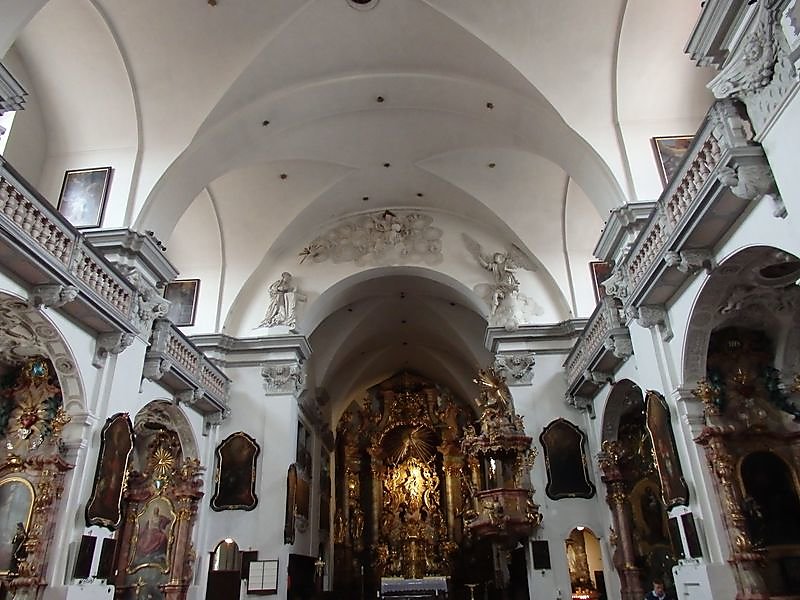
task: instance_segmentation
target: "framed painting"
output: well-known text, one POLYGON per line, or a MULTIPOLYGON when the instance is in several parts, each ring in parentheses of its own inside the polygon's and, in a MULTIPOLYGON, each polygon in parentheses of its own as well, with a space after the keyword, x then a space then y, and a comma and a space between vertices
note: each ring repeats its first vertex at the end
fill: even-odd
POLYGON ((176 326, 190 326, 194 325, 200 279, 188 279, 186 280, 177 280, 167 284, 165 291, 164 297, 171 303, 167 318, 173 322, 176 326))
POLYGON ((34 488, 29 481, 19 476, 9 476, 0 480, 0 577, 17 572, 17 566, 21 557, 20 553, 24 551, 22 547, 27 537, 35 496, 34 488))
POLYGON ((119 526, 122 514, 121 499, 128 461, 134 445, 133 429, 128 413, 117 413, 108 419, 101 432, 100 451, 98 456, 92 492, 85 510, 85 514, 87 526, 101 526, 113 531, 119 526))
POLYGON ((689 490, 682 474, 671 424, 669 409, 663 396, 651 390, 646 393, 646 424, 651 440, 655 462, 661 485, 661 494, 663 503, 668 509, 677 505, 688 505, 689 497, 689 490))
POLYGON ((57 210, 73 225, 78 228, 93 227, 99 227, 102 222, 113 167, 104 167, 66 171, 58 201, 57 210))
POLYGON ((593 261, 589 263, 591 275, 596 301, 599 302, 606 296, 606 292, 605 288, 602 284, 611 274, 612 270, 612 266, 610 263, 602 261, 593 261))
POLYGON ((217 463, 215 477, 215 492, 211 500, 211 508, 216 511, 233 510, 242 510, 249 511, 255 509, 258 503, 258 498, 256 494, 256 462, 261 450, 254 438, 243 432, 236 432, 227 437, 216 449, 217 463))
POLYGON ((284 538, 284 544, 293 544, 295 540, 295 512, 298 478, 297 467, 294 463, 289 466, 287 476, 287 487, 285 511, 284 538))
POLYGON ((129 564, 127 570, 129 574, 141 569, 150 567, 158 569, 162 573, 168 573, 173 543, 173 530, 177 518, 170 500, 162 496, 157 496, 148 501, 137 514, 135 528, 131 543, 129 564))
POLYGON ((567 498, 592 498, 595 493, 595 488, 589 477, 589 471, 585 451, 586 434, 572 423, 564 419, 557 419, 546 426, 539 438, 543 448, 548 482, 545 490, 548 497, 555 500, 567 498))
POLYGON ((676 136, 656 137, 652 138, 652 143, 660 176, 664 185, 667 185, 677 171, 685 155, 688 151, 693 141, 693 136, 676 136))

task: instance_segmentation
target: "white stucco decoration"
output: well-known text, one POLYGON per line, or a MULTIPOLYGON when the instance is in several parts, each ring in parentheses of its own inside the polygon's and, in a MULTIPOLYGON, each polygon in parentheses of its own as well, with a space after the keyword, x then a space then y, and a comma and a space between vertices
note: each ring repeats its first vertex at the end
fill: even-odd
POLYGON ((336 263, 353 262, 360 266, 383 266, 413 264, 435 265, 442 262, 442 230, 432 226, 433 218, 419 212, 386 210, 365 214, 345 220, 312 241, 300 254, 301 264, 308 260, 318 263, 330 260, 336 263))
POLYGON ((531 298, 520 292, 520 283, 515 273, 520 268, 530 271, 536 271, 536 265, 514 244, 509 244, 504 252, 496 252, 489 254, 484 254, 480 244, 464 232, 462 237, 467 248, 480 266, 492 273, 493 280, 492 284, 477 284, 473 290, 489 304, 489 325, 514 330, 522 323, 531 322, 534 317, 543 313, 543 309, 531 298))
POLYGON ((296 304, 306 300, 306 296, 299 292, 293 282, 293 275, 288 272, 283 272, 280 278, 272 283, 268 288, 270 302, 263 320, 256 328, 284 325, 292 329, 296 326, 296 304))

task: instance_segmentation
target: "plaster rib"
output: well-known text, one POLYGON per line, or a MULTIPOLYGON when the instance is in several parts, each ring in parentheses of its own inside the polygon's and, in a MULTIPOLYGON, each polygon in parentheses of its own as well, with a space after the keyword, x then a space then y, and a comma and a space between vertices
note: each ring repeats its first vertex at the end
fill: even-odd
POLYGON ((225 285, 226 267, 227 262, 226 257, 224 233, 223 232, 222 220, 215 196, 209 185, 204 188, 212 208, 219 236, 220 244, 220 271, 218 291, 217 309, 214 324, 214 330, 219 332, 221 324, 224 289, 225 285))
POLYGON ((564 186, 564 191, 561 203, 561 229, 562 247, 564 258, 571 303, 571 311, 573 316, 578 316, 577 304, 572 274, 567 239, 567 207, 571 177, 567 174, 564 186))

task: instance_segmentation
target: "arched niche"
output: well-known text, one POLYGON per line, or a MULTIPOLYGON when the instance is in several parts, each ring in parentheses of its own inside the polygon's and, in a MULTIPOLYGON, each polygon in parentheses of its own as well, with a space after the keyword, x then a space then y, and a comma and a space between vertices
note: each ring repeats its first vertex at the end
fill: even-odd
POLYGON ((179 407, 167 400, 153 400, 142 408, 136 415, 134 419, 134 431, 137 437, 137 450, 143 447, 142 440, 151 437, 155 432, 163 430, 174 432, 179 440, 181 452, 184 458, 199 459, 195 435, 190 423, 179 407))
POLYGON ((769 333, 775 337, 776 367, 796 371, 800 366, 800 311, 794 309, 799 305, 800 288, 794 284, 800 277, 800 259, 792 254, 771 246, 752 246, 738 251, 727 258, 711 273, 695 300, 687 326, 682 361, 684 385, 692 387, 700 380, 706 377, 707 353, 711 336, 714 331, 732 324, 769 333))
POLYGON ((642 406, 642 410, 644 410, 643 395, 641 388, 631 380, 627 379, 623 379, 615 383, 612 388, 606 403, 603 415, 602 426, 602 441, 612 441, 618 439, 620 421, 624 414, 628 412, 634 407, 642 406))
MULTIPOLYGON (((49 359, 56 373, 61 390, 64 410, 72 417, 86 413, 84 388, 76 362, 66 341, 55 326, 41 310, 30 307, 26 301, 7 292, 0 292, 0 361, 7 364, 20 365, 33 356, 40 355, 49 359)), ((66 444, 79 442, 83 434, 76 419, 72 427, 67 426, 62 437, 66 444)))

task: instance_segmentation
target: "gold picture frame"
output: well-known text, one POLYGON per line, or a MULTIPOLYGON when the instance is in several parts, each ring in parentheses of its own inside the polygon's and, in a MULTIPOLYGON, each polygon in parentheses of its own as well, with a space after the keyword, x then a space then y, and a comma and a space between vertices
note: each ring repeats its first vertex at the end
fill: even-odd
POLYGON ((163 496, 156 496, 148 501, 136 515, 136 524, 131 543, 130 555, 127 573, 133 573, 144 568, 155 568, 166 575, 170 569, 174 538, 173 531, 177 518, 172 502, 163 496))
POLYGON ((669 136, 655 137, 651 139, 658 169, 664 186, 668 184, 677 171, 685 156, 691 146, 694 136, 686 135, 680 135, 676 136, 669 136))

